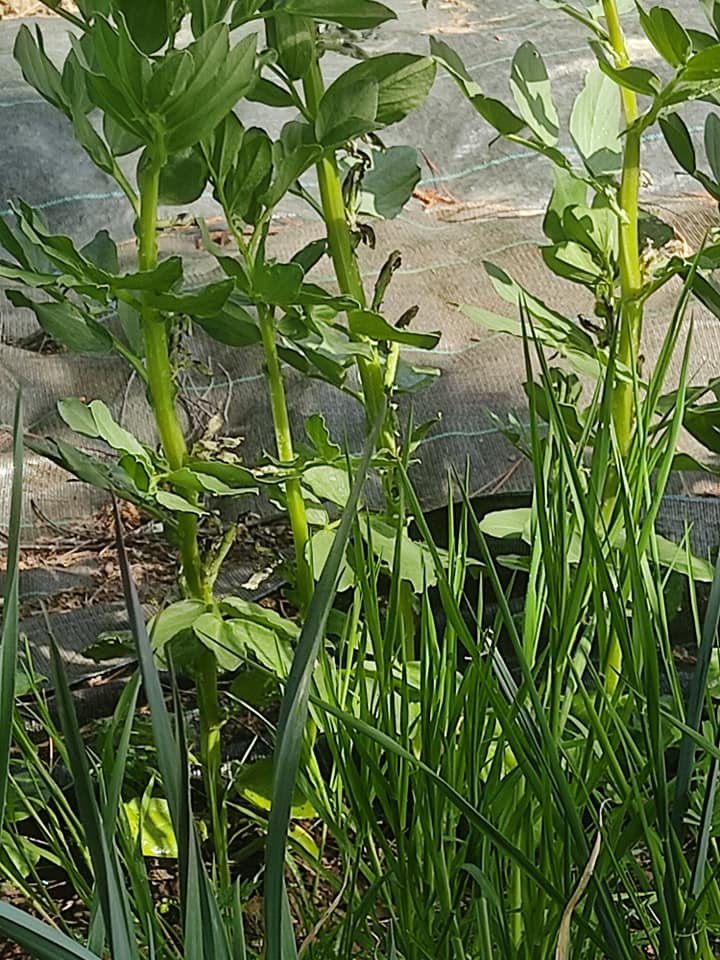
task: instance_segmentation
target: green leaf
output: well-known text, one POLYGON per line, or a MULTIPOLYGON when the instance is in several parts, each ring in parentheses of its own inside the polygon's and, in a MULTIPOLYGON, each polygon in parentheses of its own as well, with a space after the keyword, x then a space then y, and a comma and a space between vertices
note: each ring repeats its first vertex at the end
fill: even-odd
MULTIPOLYGON (((234 132, 233 139, 239 141, 235 154, 234 164, 219 184, 216 193, 229 216, 236 217, 250 224, 254 224, 259 216, 263 197, 269 186, 272 174, 273 154, 272 142, 264 130, 255 127, 242 131, 241 138, 234 132)), ((230 124, 235 122, 234 114, 227 119, 230 124)))
POLYGON ((567 239, 565 227, 563 222, 566 211, 579 206, 585 207, 587 199, 587 183, 563 168, 553 167, 554 187, 550 197, 543 222, 543 230, 547 238, 557 243, 567 239))
POLYGON ((271 630, 250 620, 239 619, 225 620, 216 613, 204 613, 194 623, 192 629, 197 637, 215 656, 220 670, 233 671, 239 668, 247 659, 248 651, 260 649, 271 654, 277 642, 277 635, 271 630))
POLYGON ((159 50, 167 41, 169 33, 166 11, 166 3, 162 0, 155 0, 153 4, 139 3, 135 0, 113 0, 114 8, 125 18, 130 34, 140 50, 147 54, 152 54, 159 50))
POLYGON ((228 486, 238 489, 246 488, 258 482, 255 476, 246 468, 235 464, 190 458, 187 465, 196 473, 203 473, 216 477, 228 486))
MULTIPOLYGON (((68 285, 80 286, 84 284, 101 288, 109 284, 110 276, 81 254, 69 237, 62 235, 55 235, 51 233, 39 213, 21 200, 11 202, 11 207, 16 217, 19 228, 30 243, 41 249, 58 270, 67 275, 62 281, 68 285)), ((98 300, 102 298, 98 290, 98 300)))
POLYGON ((195 74, 183 92, 173 100, 162 113, 166 131, 166 146, 169 153, 174 153, 195 145, 209 136, 242 96, 251 89, 255 81, 256 34, 251 33, 230 49, 227 24, 217 23, 187 49, 192 53, 196 68, 195 74))
POLYGON ((659 125, 667 143, 675 159, 687 173, 692 174, 696 171, 697 165, 696 154, 691 135, 685 123, 679 115, 673 112, 659 117, 659 125))
POLYGON ((431 37, 430 46, 433 57, 454 79, 466 97, 480 115, 500 133, 504 136, 512 136, 518 134, 526 125, 525 121, 499 100, 485 96, 477 82, 471 77, 459 55, 443 41, 431 37))
POLYGON ((151 515, 174 528, 176 518, 162 509, 140 489, 136 485, 126 471, 119 466, 89 455, 62 441, 26 438, 26 447, 58 464, 81 480, 135 504, 151 515))
POLYGON ((638 12, 642 28, 648 38, 660 55, 673 67, 678 68, 688 60, 692 51, 692 44, 688 34, 669 9, 662 7, 652 7, 648 14, 638 4, 638 12))
POLYGON ((391 325, 381 314, 368 310, 355 310, 348 313, 348 321, 351 331, 355 334, 368 337, 375 340, 397 342, 420 349, 431 350, 436 346, 440 338, 441 333, 415 333, 406 329, 401 329, 391 325))
POLYGON ((366 78, 360 84, 348 79, 349 71, 332 83, 325 92, 319 104, 315 124, 315 132, 317 140, 321 145, 327 148, 337 147, 348 141, 362 136, 376 128, 379 89, 376 81, 366 78))
POLYGON ((80 250, 81 255, 104 271, 111 273, 119 273, 119 265, 116 245, 107 230, 103 229, 97 232, 94 238, 80 250))
POLYGON ((374 0, 285 0, 277 5, 277 9, 291 13, 303 15, 326 21, 337 23, 348 28, 358 30, 370 29, 390 20, 396 20, 397 16, 392 9, 374 0))
POLYGON ((9 941, 17 944, 38 960, 102 960, 98 956, 55 928, 37 919, 31 914, 0 901, 0 930, 9 941))
POLYGON ((86 116, 81 113, 74 113, 72 118, 75 138, 98 168, 111 176, 116 175, 116 169, 114 159, 107 145, 96 131, 86 116))
POLYGON ((13 303, 33 309, 41 328, 57 342, 73 352, 84 354, 109 353, 112 349, 112 337, 98 322, 91 323, 86 315, 68 301, 56 303, 50 302, 46 303, 34 302, 15 290, 13 297, 13 303))
POLYGON ((149 464, 150 460, 147 450, 134 436, 116 423, 106 405, 101 400, 94 400, 88 405, 75 398, 69 398, 58 401, 58 411, 65 422, 74 430, 83 435, 102 439, 115 450, 129 454, 149 464))
POLYGON ((246 95, 246 99, 252 102, 257 102, 275 108, 292 108, 295 104, 292 97, 287 89, 265 78, 257 76, 253 86, 246 95))
POLYGON ((720 79, 720 44, 715 44, 692 55, 682 69, 681 74, 682 79, 688 82, 705 81, 712 81, 720 79))
POLYGON ((208 317, 193 316, 193 323, 201 328, 211 337, 218 342, 237 347, 247 346, 261 342, 262 338, 257 318, 244 308, 228 299, 223 309, 222 313, 208 317))
POLYGON ((183 277, 183 266, 181 256, 172 256, 160 262, 154 270, 145 271, 110 277, 109 280, 114 290, 131 290, 138 291, 145 290, 157 292, 162 291, 168 291, 179 285, 183 277))
POLYGON ((445 42, 431 36, 430 41, 431 56, 453 76, 469 100, 482 93, 480 86, 473 80, 460 56, 445 42))
POLYGON ((342 451, 339 445, 333 443, 323 415, 318 413, 310 416, 306 418, 304 426, 306 435, 313 445, 319 456, 324 459, 330 461, 340 458, 342 451))
POLYGON ((479 526, 484 535, 498 539, 512 539, 529 541, 531 510, 530 506, 510 509, 494 511, 487 514, 480 520, 479 526))
POLYGON ((597 67, 587 73, 583 89, 576 99, 570 116, 569 129, 574 143, 590 172, 595 176, 618 173, 622 164, 622 143, 620 139, 622 108, 619 88, 611 79, 597 67))
MULTIPOLYGON (((273 152, 274 169, 272 183, 269 189, 260 199, 270 209, 274 208, 300 176, 316 163, 323 151, 321 146, 313 143, 298 146, 292 149, 288 149, 281 144, 276 143, 273 152)), ((314 136, 313 129, 309 128, 312 135, 314 136)))
POLYGON ((526 41, 517 50, 513 59, 510 85, 520 115, 540 141, 553 147, 558 141, 559 123, 556 109, 552 99, 552 93, 549 79, 544 62, 538 50, 530 41, 526 41))
MULTIPOLYGON (((150 120, 142 115, 146 92, 152 73, 151 63, 134 42, 123 18, 119 18, 115 27, 104 16, 95 17, 94 29, 92 35, 94 60, 90 83, 98 93, 105 95, 104 107, 115 113, 117 118, 131 129, 136 128, 152 138, 153 126, 150 120)), ((74 43, 74 50, 80 55, 80 46, 74 43)))
POLYGON ((98 429, 92 412, 87 404, 76 398, 67 398, 58 401, 57 408, 61 417, 75 432, 85 436, 94 437, 99 437, 98 429))
POLYGON ((306 276, 322 258, 327 253, 328 245, 327 239, 323 238, 322 239, 311 241, 293 256, 291 262, 300 264, 306 276))
POLYGON ((109 113, 105 113, 103 117, 103 132, 106 140, 114 156, 119 157, 132 153, 144 146, 144 139, 121 124, 109 113))
POLYGON ((184 293, 155 293, 148 290, 144 295, 145 303, 159 310, 174 313, 187 314, 196 318, 211 317, 216 316, 223 307, 234 287, 233 281, 225 280, 208 284, 204 287, 196 291, 184 293))
POLYGON ((526 309, 545 331, 552 337, 556 347, 563 353, 568 348, 595 357, 596 351, 592 338, 575 323, 548 307, 544 302, 533 296, 513 280, 506 272, 496 265, 485 262, 484 267, 498 295, 519 310, 526 309))
POLYGON ((406 53, 390 53, 369 58, 352 67, 342 75, 343 84, 362 85, 371 80, 377 84, 378 92, 377 110, 374 119, 377 124, 383 126, 399 122, 424 102, 432 87, 436 72, 436 63, 432 58, 406 53))
POLYGON ((303 471, 302 480, 303 484, 311 489, 313 494, 321 500, 330 502, 342 508, 347 502, 350 491, 350 484, 347 471, 338 466, 322 465, 307 468, 303 471))
MULTIPOLYGON (((246 765, 232 783, 232 790, 264 811, 270 811, 272 791, 272 757, 267 757, 246 765)), ((295 819, 309 819, 317 816, 312 804, 295 788, 290 812, 290 816, 295 819)))
POLYGON ((303 278, 303 269, 298 263, 260 264, 256 272, 252 293, 254 299, 271 305, 294 306, 298 301, 303 278))
POLYGON ((145 857, 177 859, 178 854, 177 840, 172 825, 167 801, 160 797, 140 798, 136 797, 121 804, 133 842, 139 841, 140 850, 145 857))
POLYGON ((160 172, 159 193, 159 202, 168 205, 183 205, 191 203, 198 199, 202 194, 208 177, 208 169, 206 161, 198 150, 193 148, 187 148, 183 151, 171 155, 163 166, 160 172))
POLYGON ((591 254, 586 248, 575 242, 564 242, 543 247, 541 252, 546 266, 558 276, 586 286, 593 291, 602 276, 602 272, 595 262, 591 254))
POLYGON ((0 628, 0 830, 4 824, 8 790, 13 724, 16 690, 16 673, 18 667, 19 613, 19 551, 21 535, 23 483, 23 414, 22 393, 18 390, 16 397, 12 435, 12 447, 13 469, 10 498, 10 511, 5 563, 6 572, 3 593, 3 616, 0 628))
POLYGON ((115 422, 107 406, 101 400, 94 400, 88 405, 94 419, 100 437, 114 449, 131 455, 149 463, 150 459, 148 452, 135 436, 115 422))
POLYGON ((398 558, 397 547, 398 531, 394 525, 390 524, 378 516, 372 515, 369 522, 370 530, 369 535, 365 526, 361 527, 361 533, 368 541, 374 553, 393 574, 412 584, 413 589, 417 595, 436 583, 436 575, 431 554, 425 544, 411 539, 404 529, 400 534, 400 550, 398 558), (396 569, 396 562, 399 558, 399 569, 396 569))
POLYGON ((621 87, 654 99, 660 92, 662 88, 662 82, 659 76, 652 71, 639 67, 631 66, 620 69, 610 62, 602 45, 598 41, 592 40, 588 43, 597 56, 599 69, 621 87))
POLYGON ((274 610, 252 601, 236 596, 227 596, 222 598, 219 605, 222 612, 232 619, 244 619, 266 627, 279 635, 292 640, 297 640, 300 630, 297 623, 284 617, 274 610))
POLYGON ((421 176, 416 148, 407 146, 395 146, 385 150, 372 152, 372 165, 362 178, 359 209, 361 213, 384 219, 392 219, 399 215, 412 196, 421 176))
POLYGON ((170 604, 153 617, 148 624, 148 632, 151 638, 152 648, 155 653, 162 653, 169 641, 182 632, 191 629, 196 620, 208 609, 202 601, 186 599, 170 604))
POLYGON ((184 0, 192 13, 191 23, 192 31, 195 36, 200 35, 215 23, 223 21, 231 5, 232 0, 184 0))
POLYGON ((280 11, 272 12, 265 21, 266 35, 268 47, 277 52, 277 63, 290 80, 298 80, 303 78, 313 62, 315 55, 316 27, 312 18, 290 14, 280 11))
POLYGON ((514 136, 524 129, 526 125, 525 121, 500 101, 483 95, 479 95, 472 98, 471 103, 480 115, 503 136, 514 136))
POLYGON ((717 34, 720 34, 720 8, 718 5, 717 0, 700 0, 700 4, 709 22, 717 34))
POLYGON ((75 117, 88 114, 95 107, 90 97, 88 87, 88 76, 84 65, 74 48, 72 49, 65 59, 62 70, 62 86, 66 95, 71 114, 75 117))
POLYGON ((198 516, 204 515, 206 511, 199 505, 191 503, 177 493, 163 490, 158 490, 155 494, 155 498, 158 504, 174 513, 191 514, 198 516))
POLYGON ((69 115, 69 106, 62 85, 60 73, 45 53, 41 33, 37 29, 35 40, 26 25, 22 24, 16 36, 13 52, 15 60, 19 63, 25 80, 45 99, 65 115, 69 115))
POLYGON ((716 181, 720 182, 720 118, 717 114, 711 113, 706 117, 704 132, 704 143, 707 158, 716 181))
MULTIPOLYGON (((313 533, 308 544, 307 555, 313 572, 314 580, 318 580, 335 541, 336 524, 322 528, 313 533)), ((344 557, 340 566, 338 573, 337 592, 342 593, 351 588, 355 582, 355 574, 346 557, 344 557)))

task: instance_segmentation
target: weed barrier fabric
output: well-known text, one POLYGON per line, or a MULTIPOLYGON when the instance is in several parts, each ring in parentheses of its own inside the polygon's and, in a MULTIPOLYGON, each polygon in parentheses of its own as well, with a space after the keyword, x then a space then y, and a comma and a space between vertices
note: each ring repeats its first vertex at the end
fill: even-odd
MULTIPOLYGON (((410 360, 441 371, 432 386, 412 398, 414 423, 438 418, 418 452, 412 475, 422 503, 430 510, 446 503, 448 472, 468 469, 472 494, 528 489, 529 470, 498 428, 511 412, 527 421, 522 350, 518 342, 472 325, 452 304, 467 303, 506 313, 510 309, 495 296, 482 262, 495 262, 557 310, 572 316, 593 311, 584 290, 549 275, 536 248, 553 176, 548 162, 498 139, 441 71, 426 105, 388 133, 386 143, 413 144, 421 152, 423 177, 416 198, 395 221, 376 222, 377 248, 362 250, 362 271, 370 285, 392 249, 402 252, 403 264, 389 288, 385 309, 391 322, 416 303, 420 309, 414 328, 443 331, 435 352, 406 351, 410 360)), ((48 54, 60 61, 69 47, 67 23, 57 18, 0 21, 0 211, 17 195, 40 209, 53 229, 84 243, 103 228, 119 243, 128 267, 134 256, 131 215, 116 184, 97 170, 73 139, 71 125, 25 83, 11 53, 20 23, 41 27, 48 54)), ((340 50, 324 58, 330 76, 347 65, 346 53, 378 54, 398 50, 427 51, 431 34, 454 46, 486 93, 506 99, 512 55, 521 42, 531 38, 546 60, 561 120, 566 119, 585 72, 595 62, 580 25, 535 0, 451 0, 422 7, 420 0, 391 0, 399 19, 369 33, 327 39, 340 50)), ((0 423, 9 424, 18 386, 25 391, 27 430, 69 438, 56 412, 56 400, 70 395, 103 399, 125 426, 148 441, 154 435, 142 387, 117 358, 36 352, 28 338, 38 331, 33 314, 11 306, 0 291, 0 423)), ((181 401, 187 427, 199 429, 218 410, 226 416, 226 433, 244 438, 243 457, 250 464, 274 443, 259 349, 228 349, 197 333, 187 345, 199 364, 185 372, 181 401)), ((679 239, 695 248, 718 218, 716 209, 678 169, 662 139, 654 130, 644 143, 642 204, 672 224, 679 239)), ((40 514, 60 521, 88 516, 104 497, 41 459, 27 455, 25 539, 31 539, 37 523, 29 502, 36 504, 40 514)), ((301 437, 304 417, 322 410, 334 439, 358 450, 364 433, 363 411, 352 400, 322 384, 288 372, 288 393, 296 434, 301 437)), ((697 497, 717 490, 713 481, 687 475, 673 480, 677 500, 667 509, 670 527, 684 514, 696 520, 696 546, 705 554, 719 542, 718 521, 697 497)), ((720 375, 720 324, 694 302, 692 312, 695 325, 690 371, 694 383, 720 375)), ((322 233, 322 225, 300 207, 288 206, 272 225, 272 252, 285 259, 322 233)), ((193 230, 177 228, 161 237, 163 255, 182 254, 189 284, 214 272, 214 262, 200 251, 193 230)), ((648 303, 643 352, 650 364, 657 353, 679 288, 671 285, 648 303)), ((290 114, 244 103, 239 114, 246 125, 261 124, 274 136, 290 114)), ((9 498, 10 444, 0 433, 0 528, 4 526, 9 498)), ((689 27, 705 26, 699 3, 666 2, 689 27)), ((647 40, 631 34, 628 43, 635 62, 658 65, 647 40)), ((695 136, 702 127, 703 106, 693 104, 684 116, 695 136)), ((188 210, 210 218, 219 212, 208 195, 188 210)), ((329 262, 321 261, 312 278, 332 283, 329 262)), ((698 453, 695 442, 683 436, 682 450, 698 453)), ((408 400, 400 400, 400 423, 408 416, 408 400)), ((137 158, 127 158, 127 170, 132 171, 137 158)))

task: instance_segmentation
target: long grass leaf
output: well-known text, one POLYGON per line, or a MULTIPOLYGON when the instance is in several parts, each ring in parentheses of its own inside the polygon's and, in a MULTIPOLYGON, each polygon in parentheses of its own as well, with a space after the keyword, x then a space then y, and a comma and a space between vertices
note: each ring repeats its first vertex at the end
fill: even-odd
POLYGON ((162 777, 173 827, 178 844, 181 906, 184 924, 184 946, 186 955, 197 960, 230 960, 229 944, 217 901, 214 896, 210 879, 203 864, 197 832, 194 825, 189 785, 187 748, 182 717, 182 708, 175 683, 173 687, 177 733, 173 731, 170 714, 166 706, 141 604, 134 584, 122 534, 122 526, 118 509, 115 502, 116 539, 127 611, 136 646, 144 688, 149 708, 158 765, 162 777))
MULTIPOLYGON (((718 629, 720 625, 720 554, 716 562, 712 584, 703 624, 701 640, 687 698, 686 723, 689 728, 699 733, 712 655, 717 642, 718 629)), ((672 821, 677 833, 682 834, 682 825, 689 802, 689 790, 695 758, 695 740, 686 732, 682 738, 679 750, 675 794, 672 812, 672 821)))
POLYGON ((284 877, 285 854, 291 806, 299 765, 314 669, 335 594, 338 576, 357 511, 370 463, 384 415, 384 408, 379 414, 368 440, 337 532, 308 609, 288 679, 279 717, 277 743, 274 756, 272 801, 266 850, 265 907, 266 949, 267 960, 292 960, 297 954, 294 938, 289 927, 289 912, 284 877))
POLYGON ((37 960, 99 960, 98 955, 91 952, 81 945, 72 940, 66 935, 16 907, 0 902, 0 929, 5 936, 25 950, 37 960))
POLYGON ((145 623, 145 617, 133 580, 122 534, 122 526, 118 509, 115 503, 116 544, 118 552, 123 589, 130 628, 135 639, 143 686, 150 711, 154 743, 157 753, 157 760, 163 783, 173 824, 178 820, 182 797, 180 785, 181 772, 175 763, 176 747, 170 716, 167 710, 161 685, 145 623))
POLYGON ((7 551, 2 628, 0 636, 0 830, 4 821, 4 813, 7 794, 11 740, 15 705, 15 676, 17 668, 18 625, 19 557, 20 529, 22 514, 23 458, 22 433, 22 394, 17 392, 13 429, 13 475, 7 551))
POLYGON ((313 699, 319 708, 339 720, 357 733, 372 740, 388 752, 402 759, 427 776, 462 814, 467 818, 468 822, 535 881, 544 892, 560 906, 565 907, 567 898, 523 852, 518 846, 509 839, 450 784, 412 753, 396 742, 393 738, 362 720, 325 702, 313 699))
MULTIPOLYGON (((109 778, 103 812, 103 822, 107 844, 112 844, 115 833, 130 746, 130 741, 140 683, 140 678, 137 673, 125 688, 116 707, 108 734, 107 744, 103 757, 103 767, 109 778), (115 744, 115 731, 120 724, 121 729, 117 744, 115 744)), ((88 947, 96 952, 101 952, 105 939, 104 917, 97 901, 93 904, 88 939, 88 947)))
POLYGON ((115 851, 107 841, 86 751, 59 649, 52 634, 50 638, 51 670, 58 711, 67 746, 70 768, 73 778, 80 819, 83 825, 95 875, 95 882, 113 960, 135 960, 139 957, 128 898, 115 851))
MULTIPOLYGON (((715 799, 717 794, 718 780, 718 774, 720 770, 720 762, 717 757, 712 759, 708 770, 697 842, 697 848, 690 886, 691 895, 697 898, 703 887, 705 876, 705 868, 707 863, 709 847, 715 812, 715 799)), ((716 747, 720 748, 720 725, 716 735, 716 747)))

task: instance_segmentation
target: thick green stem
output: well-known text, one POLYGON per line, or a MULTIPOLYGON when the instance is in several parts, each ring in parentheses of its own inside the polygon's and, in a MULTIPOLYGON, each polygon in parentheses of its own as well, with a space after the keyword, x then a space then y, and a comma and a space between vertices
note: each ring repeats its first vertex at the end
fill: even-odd
MULTIPOLYGON (((621 301, 619 323, 618 363, 628 371, 635 370, 639 354, 643 308, 639 296, 642 290, 642 277, 638 233, 639 209, 641 132, 636 124, 638 117, 637 99, 633 91, 623 88, 621 92, 626 126, 622 173, 618 199, 623 216, 619 226, 619 240, 621 301)), ((616 386, 613 407, 613 419, 620 452, 624 457, 628 453, 632 439, 634 419, 634 391, 632 382, 625 377, 616 386)), ((629 66, 629 57, 615 0, 602 0, 610 41, 616 56, 617 66, 621 69, 629 66)))
POLYGON ((217 681, 217 665, 214 653, 203 647, 197 663, 196 687, 200 720, 201 755, 208 802, 212 823, 212 833, 219 884, 222 891, 230 893, 231 881, 227 842, 227 814, 221 791, 221 741, 222 719, 219 704, 217 681))
MULTIPOLYGON (((341 292, 355 299, 363 309, 367 306, 361 275, 353 249, 351 235, 347 220, 341 180, 335 156, 331 154, 322 158, 317 165, 318 180, 330 254, 341 292)), ((358 363, 368 425, 373 425, 384 402, 385 391, 383 367, 376 349, 372 358, 359 358, 358 363)), ((315 116, 324 89, 319 63, 315 60, 303 80, 303 87, 310 114, 315 116)), ((390 450, 395 450, 395 439, 389 414, 381 434, 381 445, 390 450)))
MULTIPOLYGON (((623 165, 618 200, 622 215, 619 225, 619 260, 621 296, 620 302, 617 361, 623 372, 614 389, 612 412, 614 428, 620 454, 623 458, 627 457, 632 442, 635 416, 634 407, 635 403, 633 378, 638 363, 642 328, 643 306, 639 295, 642 290, 642 276, 638 233, 641 144, 641 132, 637 123, 638 115, 637 99, 632 91, 622 88, 621 92, 626 128, 623 156, 623 165)), ((616 0, 602 0, 610 42, 614 51, 618 68, 623 69, 629 65, 629 58, 617 6, 616 0)), ((622 666, 622 653, 618 637, 614 632, 611 637, 605 665, 605 682, 607 691, 612 694, 616 689, 622 666)), ((606 494, 606 504, 609 508, 615 495, 616 482, 610 480, 610 488, 606 494)))
MULTIPOLYGON (((258 304, 257 309, 265 360, 266 371, 278 457, 283 464, 292 464, 295 458, 293 439, 281 366, 278 353, 273 314, 270 308, 263 304, 258 304)), ((296 586, 301 609, 306 611, 314 590, 314 581, 309 559, 309 530, 306 507, 299 478, 286 481, 286 495, 288 511, 293 537, 297 576, 296 586)), ((258 257, 258 250, 252 242, 249 249, 235 223, 227 204, 223 202, 223 209, 240 251, 244 255, 246 267, 251 274, 255 267, 254 257, 258 257)), ((264 245, 259 242, 263 232, 256 227, 258 246, 264 250, 264 245)))
MULTIPOLYGON (((171 470, 178 470, 185 464, 187 449, 175 402, 175 392, 165 319, 161 313, 152 307, 144 307, 141 316, 149 393, 162 447, 171 470)), ((158 252, 156 232, 160 165, 146 169, 141 180, 141 210, 138 243, 138 266, 141 271, 153 270, 157 266, 158 252)), ((209 593, 204 580, 197 536, 197 520, 193 514, 181 514, 178 518, 178 536, 183 576, 189 593, 194 597, 209 601, 209 593)))
MULTIPOLYGON (((175 403, 175 387, 165 319, 162 313, 151 307, 144 307, 141 314, 149 394, 161 443, 169 468, 174 471, 184 466, 187 456, 187 446, 175 403)), ((229 889, 230 884, 225 817, 220 790, 220 770, 221 756, 220 737, 221 723, 217 684, 217 664, 213 653, 201 646, 196 682, 201 733, 201 757, 213 827, 213 839, 219 876, 224 889, 229 889)), ((138 266, 141 271, 150 271, 158 265, 157 228, 160 164, 149 164, 140 178, 141 201, 138 240, 138 266)), ((212 588, 204 570, 198 542, 196 516, 181 512, 176 520, 183 577, 188 594, 207 603, 212 602, 212 588)))
MULTIPOLYGON (((272 312, 265 305, 258 305, 258 314, 263 346, 277 450, 280 463, 292 464, 295 458, 292 435, 282 374, 277 348, 272 312)), ((285 486, 288 511, 293 536, 297 575, 297 587, 301 608, 306 611, 313 593, 313 578, 308 557, 309 531, 305 504, 300 479, 287 479, 285 486)))

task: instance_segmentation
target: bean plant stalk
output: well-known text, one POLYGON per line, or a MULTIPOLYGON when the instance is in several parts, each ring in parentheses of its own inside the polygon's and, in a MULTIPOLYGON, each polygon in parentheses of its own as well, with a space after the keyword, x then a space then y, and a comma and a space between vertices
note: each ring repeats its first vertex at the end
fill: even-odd
MULTIPOLYGON (((274 309, 264 303, 257 303, 258 321, 264 355, 266 380, 268 389, 278 458, 281 464, 291 467, 295 459, 295 451, 287 401, 276 337, 274 309)), ((292 477, 285 481, 286 502, 293 540, 296 570, 296 589, 300 610, 306 610, 313 593, 313 575, 308 554, 310 537, 305 503, 300 478, 292 477)), ((258 241, 262 241, 268 224, 263 220, 257 225, 250 241, 246 241, 235 219, 220 185, 218 189, 220 202, 230 229, 249 275, 255 272, 258 241)), ((264 241, 260 245, 264 252, 264 241)))
MULTIPOLYGON (((622 87, 621 93, 626 129, 624 138, 623 161, 618 201, 621 212, 619 228, 619 258, 621 295, 618 337, 618 362, 625 372, 636 370, 639 355, 643 308, 641 299, 642 281, 638 232, 639 209, 641 130, 636 122, 638 118, 637 98, 633 91, 622 87)), ((633 437, 634 413, 634 395, 633 380, 625 375, 614 387, 612 410, 613 423, 620 454, 624 458, 628 455, 633 437)), ((606 20, 610 42, 615 54, 617 68, 622 69, 629 65, 629 58, 616 0, 603 0, 603 9, 606 20)), ((610 639, 606 662, 606 684, 610 693, 616 689, 622 663, 622 654, 618 638, 614 633, 610 639)), ((614 491, 609 490, 606 497, 609 504, 614 498, 614 491)))
MULTIPOLYGON (((357 258, 354 251, 347 216, 342 184, 335 153, 321 157, 316 167, 317 171, 321 203, 327 234, 328 246, 340 292, 356 300, 363 310, 368 306, 357 258)), ((398 345, 394 346, 385 372, 376 345, 371 358, 358 357, 358 370, 361 382, 368 429, 374 424, 385 402, 386 392, 392 388, 399 355, 398 345)), ((324 90, 323 76, 316 56, 303 79, 303 90, 310 115, 316 115, 324 90)), ((405 580, 401 587, 401 603, 404 615, 406 642, 411 642, 415 629, 410 584, 405 580)), ((379 438, 379 446, 395 454, 397 449, 391 411, 388 406, 379 438)), ((386 512, 394 516, 397 508, 395 487, 392 475, 385 474, 383 478, 386 512)))
MULTIPOLYGON (((639 296, 642 289, 642 280, 638 234, 641 132, 636 123, 638 116, 637 98, 633 91, 622 87, 621 93, 626 125, 621 180, 618 198, 622 216, 619 233, 621 299, 618 358, 620 364, 630 371, 634 369, 638 361, 642 323, 642 304, 639 296)), ((634 413, 633 385, 631 380, 622 379, 616 387, 613 408, 613 417, 618 445, 623 456, 627 455, 632 440, 634 413)), ((618 69, 629 66, 629 58, 617 6, 616 0, 602 0, 611 45, 615 53, 618 69)))
MULTIPOLYGON (((329 250, 339 287, 342 293, 355 299, 362 309, 368 306, 357 260, 353 250, 352 239, 347 219, 342 187, 342 182, 334 154, 328 154, 318 161, 317 170, 322 209, 326 227, 329 250)), ((368 425, 373 425, 384 402, 385 392, 384 375, 379 355, 375 347, 372 358, 358 357, 358 366, 362 387, 368 425)), ((308 109, 311 115, 316 115, 324 90, 324 85, 318 59, 314 59, 303 79, 303 88, 308 109)), ((389 412, 380 435, 380 445, 391 451, 395 451, 395 437, 389 412)))
MULTIPOLYGON (((142 325, 150 398, 160 440, 169 468, 173 471, 181 469, 186 461, 188 451, 176 404, 174 380, 165 318, 161 311, 146 306, 142 311, 142 325)), ((195 679, 200 713, 201 757, 213 827, 213 836, 221 888, 230 889, 230 879, 225 836, 223 805, 219 796, 221 756, 220 734, 221 722, 217 685, 217 666, 212 651, 202 647, 199 653, 195 679)), ((158 263, 157 222, 161 163, 152 158, 147 167, 139 176, 140 196, 140 214, 138 234, 138 265, 141 272, 155 269, 158 263)), ((196 516, 190 513, 179 513, 177 519, 177 535, 185 590, 189 597, 209 604, 213 602, 212 587, 201 557, 196 516)))
MULTIPOLYGON (((274 320, 272 310, 265 305, 258 305, 258 316, 264 352, 267 378, 278 456, 281 463, 292 464, 295 455, 286 397, 275 335, 274 320)), ((285 484, 287 507, 293 537, 296 565, 296 587, 301 609, 306 610, 313 593, 313 577, 307 554, 309 542, 309 528, 300 478, 288 478, 285 484)))

